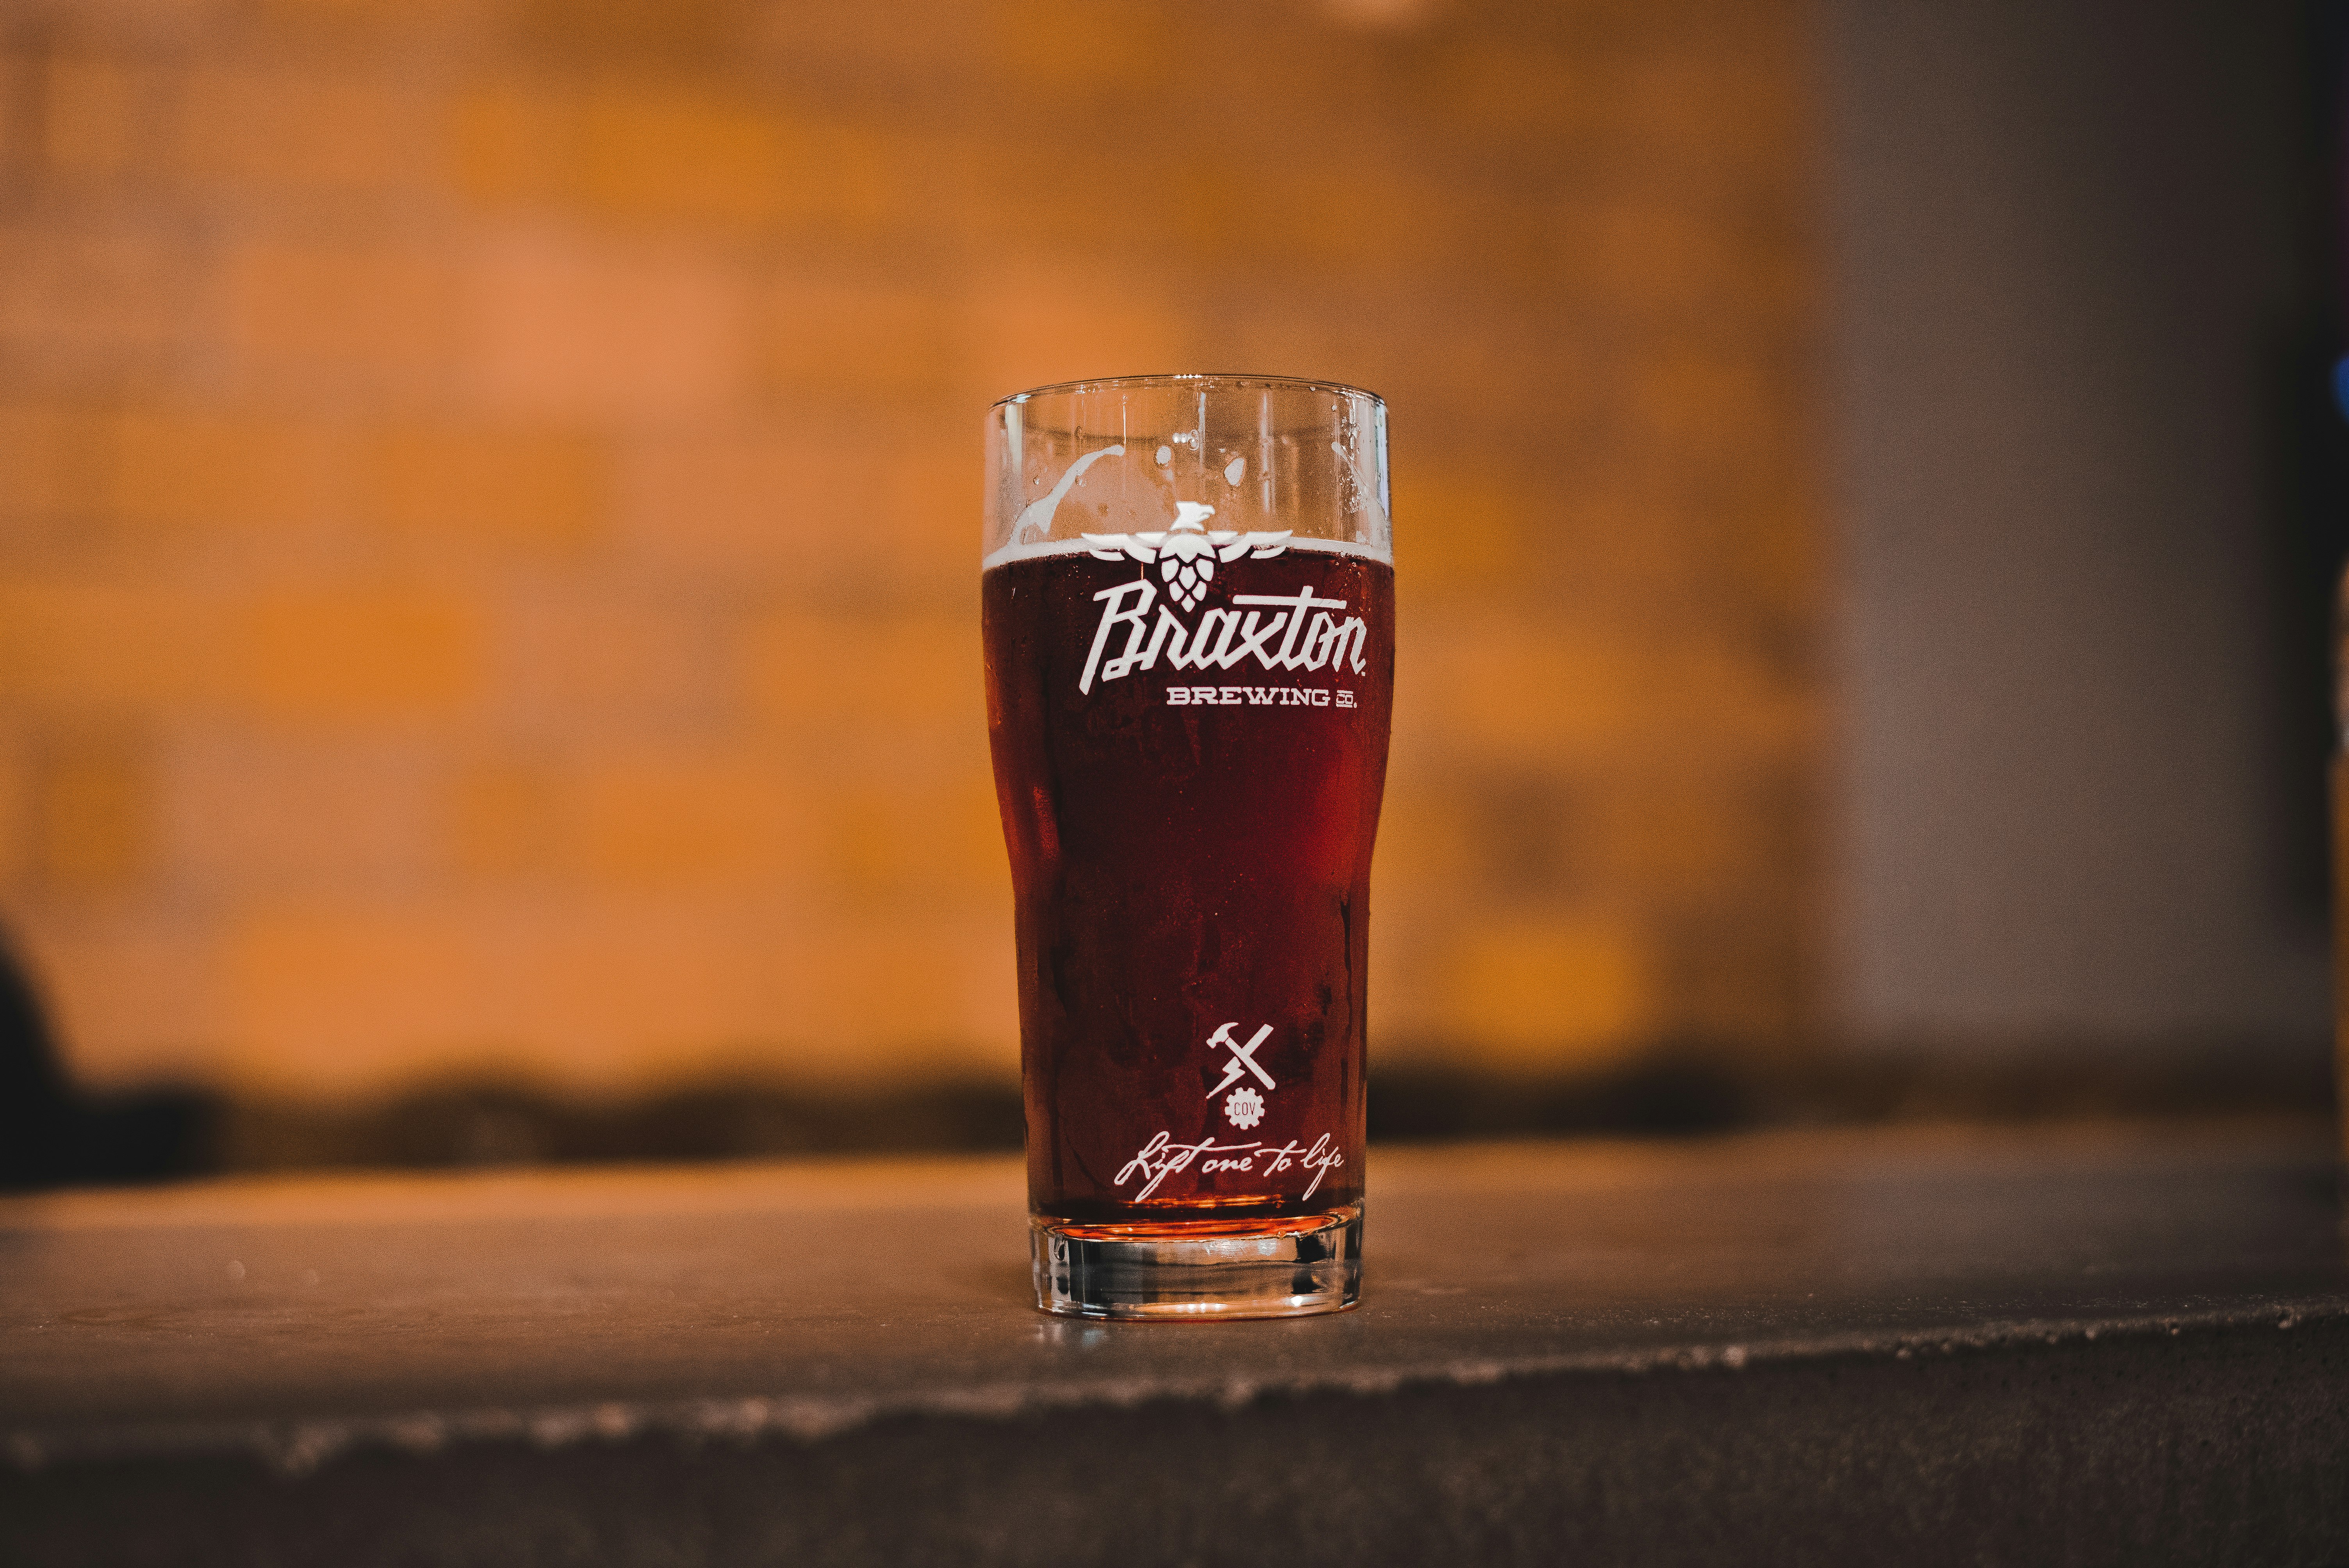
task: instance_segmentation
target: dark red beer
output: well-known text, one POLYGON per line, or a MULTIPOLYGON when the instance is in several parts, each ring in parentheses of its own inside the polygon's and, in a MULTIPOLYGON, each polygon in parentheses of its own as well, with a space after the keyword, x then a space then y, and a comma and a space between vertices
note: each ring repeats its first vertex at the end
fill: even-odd
POLYGON ((1392 569, 1378 560, 1298 541, 1268 558, 1225 561, 1200 576, 1081 552, 1039 554, 994 565, 983 576, 984 634, 993 762, 1014 881, 1030 1205, 1036 1215, 1120 1235, 1278 1230, 1359 1203, 1361 1195, 1368 884, 1387 756, 1393 648, 1392 569))

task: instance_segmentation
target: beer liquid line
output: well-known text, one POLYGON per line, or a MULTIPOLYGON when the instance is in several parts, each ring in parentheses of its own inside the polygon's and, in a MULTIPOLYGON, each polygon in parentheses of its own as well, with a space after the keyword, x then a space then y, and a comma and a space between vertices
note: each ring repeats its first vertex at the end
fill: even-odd
POLYGON ((1351 704, 1196 703, 1188 674, 1162 664, 1083 686, 1081 659, 1094 652, 1101 594, 1133 584, 1132 569, 1071 554, 1007 563, 988 573, 983 589, 1000 795, 1014 871, 1031 1185, 1039 1213, 1111 1224, 1300 1213, 1358 1200, 1358 1177, 1289 1180, 1257 1164, 1188 1170, 1142 1194, 1115 1176, 1159 1132, 1183 1148, 1333 1138, 1359 1161, 1370 849, 1383 779, 1392 642, 1392 571, 1361 557, 1301 551, 1228 573, 1237 588, 1259 573, 1284 603, 1304 587, 1312 600, 1361 611, 1361 676, 1340 669, 1351 704), (1225 1077, 1228 1055, 1215 1041, 1262 1035, 1250 1057, 1277 1079, 1248 1137, 1237 1139, 1229 1111, 1206 1096, 1225 1077), (1185 1109, 1167 1091, 1175 1079, 1196 1080, 1185 1109))
POLYGON ((1385 548, 1383 410, 1367 394, 1263 378, 1143 378, 1009 398, 990 422, 991 516, 981 591, 991 746, 1013 882, 1030 1191, 1039 1304, 1051 1311, 1107 1317, 1287 1315, 1342 1309, 1358 1298, 1362 1210, 1368 879, 1386 763, 1393 650, 1392 570, 1385 548))

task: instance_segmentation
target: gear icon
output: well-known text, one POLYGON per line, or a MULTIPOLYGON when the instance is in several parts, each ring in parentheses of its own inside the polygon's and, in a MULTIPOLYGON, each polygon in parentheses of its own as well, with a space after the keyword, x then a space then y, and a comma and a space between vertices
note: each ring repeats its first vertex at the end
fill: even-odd
POLYGON ((1242 1087, 1233 1090, 1224 1102, 1225 1111, 1229 1120, 1237 1127, 1245 1130, 1253 1128, 1261 1120, 1264 1113, 1263 1097, 1252 1088, 1242 1087))

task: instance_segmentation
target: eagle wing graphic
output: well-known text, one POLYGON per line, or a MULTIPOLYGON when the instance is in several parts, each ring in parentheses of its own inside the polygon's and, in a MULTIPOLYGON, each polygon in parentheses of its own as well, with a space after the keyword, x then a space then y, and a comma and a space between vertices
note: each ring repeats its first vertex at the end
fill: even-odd
POLYGON ((1103 534, 1084 533, 1081 537, 1090 548, 1090 553, 1096 558, 1112 561, 1130 558, 1145 565, 1154 562, 1157 543, 1164 534, 1103 534))
POLYGON ((1247 554, 1257 559, 1270 558, 1283 553, 1294 531, 1278 531, 1219 532, 1214 536, 1219 559, 1225 562, 1235 561, 1247 554))
MULTIPOLYGON (((1283 554, 1294 531, 1241 532, 1219 530, 1206 532, 1205 540, 1217 560, 1227 562, 1250 555, 1259 560, 1283 554)), ((1092 556, 1105 560, 1131 559, 1147 565, 1154 562, 1169 536, 1166 531, 1121 534, 1081 534, 1092 556)))

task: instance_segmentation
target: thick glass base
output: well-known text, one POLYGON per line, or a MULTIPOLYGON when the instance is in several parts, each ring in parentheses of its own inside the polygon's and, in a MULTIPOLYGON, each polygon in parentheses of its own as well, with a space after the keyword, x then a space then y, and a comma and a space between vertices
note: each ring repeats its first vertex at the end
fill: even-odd
POLYGON ((1359 1301, 1363 1210, 1356 1204, 1306 1219, 1259 1222, 1209 1222, 1116 1226, 1031 1218, 1033 1272, 1039 1307, 1052 1314, 1092 1318, 1171 1320, 1236 1319, 1299 1316, 1347 1310, 1359 1301))

